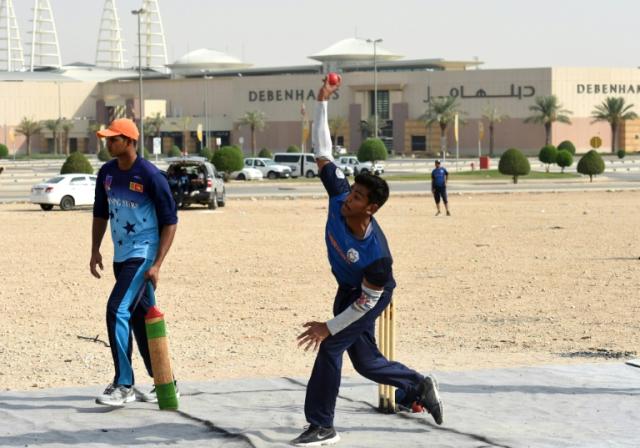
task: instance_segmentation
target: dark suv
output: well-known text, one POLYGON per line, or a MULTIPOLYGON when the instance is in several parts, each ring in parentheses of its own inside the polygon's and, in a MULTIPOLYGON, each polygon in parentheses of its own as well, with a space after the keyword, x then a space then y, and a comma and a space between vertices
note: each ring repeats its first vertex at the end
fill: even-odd
POLYGON ((170 187, 175 200, 178 207, 185 208, 192 204, 196 203, 208 206, 211 209, 216 209, 218 206, 223 207, 225 203, 226 192, 222 178, 222 174, 217 172, 214 166, 203 157, 190 157, 174 157, 166 159, 169 164, 167 171, 167 176, 170 187))

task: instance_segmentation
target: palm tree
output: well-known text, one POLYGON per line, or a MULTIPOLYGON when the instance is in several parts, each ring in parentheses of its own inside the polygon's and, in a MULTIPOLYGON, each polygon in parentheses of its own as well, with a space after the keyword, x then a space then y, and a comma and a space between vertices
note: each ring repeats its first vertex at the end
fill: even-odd
POLYGON ((438 123, 441 133, 440 137, 443 154, 447 150, 446 137, 446 130, 449 124, 455 120, 455 116, 463 114, 465 113, 458 109, 460 106, 455 97, 449 96, 444 97, 438 97, 430 101, 430 106, 420 118, 420 119, 424 121, 427 127, 434 123, 438 123))
POLYGON ((601 104, 596 106, 594 111, 592 111, 592 117, 594 118, 594 122, 601 121, 606 121, 610 124, 612 136, 612 141, 611 152, 615 153, 617 144, 618 134, 618 128, 623 121, 637 119, 638 115, 631 110, 634 106, 633 104, 625 105, 625 100, 621 97, 607 97, 601 104))
POLYGON ((47 130, 51 131, 52 135, 53 145, 53 150, 54 154, 58 154, 58 147, 59 143, 57 138, 60 128, 61 123, 61 119, 50 119, 43 122, 44 126, 47 130))
POLYGON ((567 124, 571 124, 569 116, 574 112, 564 109, 555 95, 549 95, 551 96, 537 97, 535 99, 535 104, 529 107, 529 110, 536 114, 526 118, 524 121, 526 123, 543 124, 545 131, 545 145, 550 144, 551 138, 551 128, 553 123, 557 121, 558 122, 567 124))
POLYGON ((91 121, 88 126, 88 131, 90 134, 90 138, 96 138, 96 153, 103 149, 103 143, 101 138, 97 138, 96 134, 102 127, 103 126, 96 121, 91 121))
POLYGON ((256 144, 256 137, 255 135, 256 131, 261 131, 265 126, 265 114, 260 111, 256 110, 246 112, 244 116, 240 118, 240 126, 249 126, 251 131, 251 148, 252 156, 255 156, 256 144))
POLYGON ((494 156, 494 136, 495 124, 498 124, 505 120, 509 118, 509 116, 505 114, 501 114, 498 109, 493 105, 487 105, 483 112, 482 117, 488 120, 489 124, 489 156, 492 157, 494 156))
POLYGON ((330 135, 333 136, 333 141, 334 145, 337 145, 337 139, 340 132, 344 129, 348 122, 345 118, 341 116, 337 116, 337 117, 330 119, 329 122, 330 135))
POLYGON ((15 131, 17 133, 25 136, 27 144, 27 156, 30 157, 31 155, 31 137, 34 135, 39 133, 42 129, 41 123, 23 116, 22 120, 16 128, 15 131))
POLYGON ((69 134, 71 130, 74 126, 74 123, 70 120, 63 119, 61 123, 61 125, 63 133, 63 138, 65 153, 68 157, 69 153, 69 134))

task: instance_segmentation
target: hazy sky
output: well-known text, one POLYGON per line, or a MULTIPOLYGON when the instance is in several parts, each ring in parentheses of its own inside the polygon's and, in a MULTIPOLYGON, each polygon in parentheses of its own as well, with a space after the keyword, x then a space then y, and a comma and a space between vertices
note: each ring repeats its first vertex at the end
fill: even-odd
MULTIPOLYGON (((451 0, 447 1, 417 0, 323 0, 319 1, 301 0, 159 0, 164 26, 170 63, 188 51, 204 47, 225 52, 258 66, 274 66, 307 64, 312 62, 307 57, 346 37, 384 38, 382 46, 407 58, 442 58, 454 60, 471 60, 476 57, 485 62, 484 68, 560 66, 595 66, 640 67, 640 0, 533 0, 451 0)), ((57 25, 63 63, 79 61, 94 63, 97 37, 104 0, 50 0, 57 25)), ((135 56, 137 19, 129 12, 143 5, 141 0, 116 0, 127 51, 128 64, 135 56)), ((28 63, 33 0, 13 0, 28 63)))

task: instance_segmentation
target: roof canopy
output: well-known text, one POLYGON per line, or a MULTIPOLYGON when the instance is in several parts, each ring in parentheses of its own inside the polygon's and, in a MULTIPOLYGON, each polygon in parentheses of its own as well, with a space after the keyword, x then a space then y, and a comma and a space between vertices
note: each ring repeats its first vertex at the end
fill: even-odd
MULTIPOLYGON (((373 58, 374 48, 373 42, 369 42, 365 39, 353 38, 349 38, 340 41, 321 51, 308 57, 322 62, 329 61, 343 61, 370 60, 373 58)), ((376 46, 376 59, 380 61, 387 61, 400 59, 402 56, 393 53, 377 44, 376 46)))
POLYGON ((190 52, 184 55, 168 66, 174 73, 181 74, 195 74, 210 71, 224 70, 246 68, 251 66, 251 64, 247 64, 238 59, 231 56, 225 53, 204 48, 202 48, 190 52))

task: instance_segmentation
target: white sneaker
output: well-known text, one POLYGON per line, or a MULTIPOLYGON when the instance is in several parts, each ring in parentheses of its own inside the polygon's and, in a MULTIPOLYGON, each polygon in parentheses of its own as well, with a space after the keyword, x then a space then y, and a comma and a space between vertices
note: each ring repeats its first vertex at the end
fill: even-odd
MULTIPOLYGON (((134 387, 135 396, 137 400, 144 402, 157 403, 156 387, 155 386, 148 392, 144 392, 134 387)), ((177 382, 174 383, 176 390, 176 394, 177 398, 180 398, 180 393, 177 386, 177 382)))
POLYGON ((110 384, 104 391, 103 393, 96 398, 96 403, 109 406, 124 406, 125 403, 135 401, 136 397, 133 388, 129 388, 119 385, 110 384))

